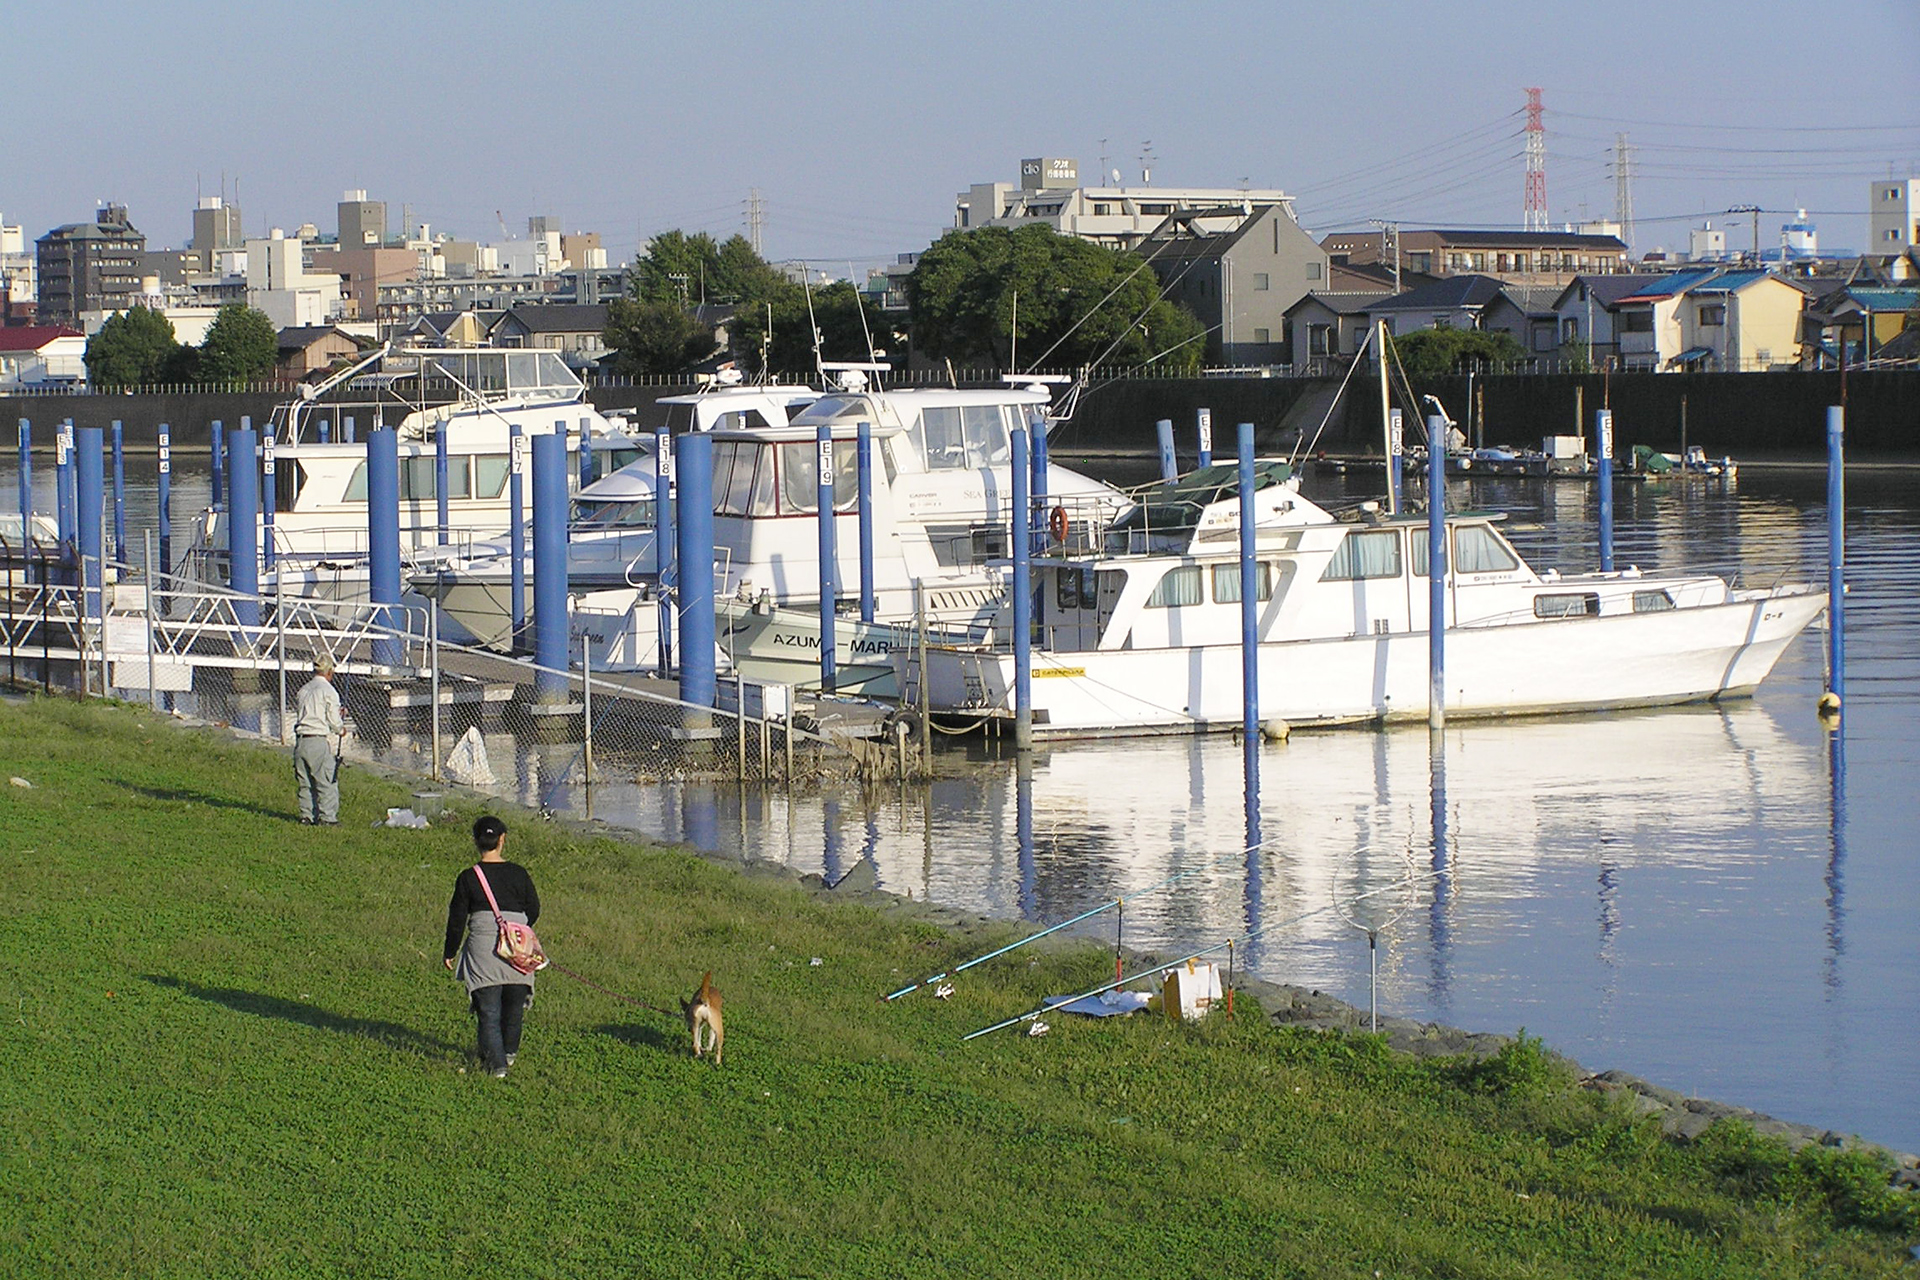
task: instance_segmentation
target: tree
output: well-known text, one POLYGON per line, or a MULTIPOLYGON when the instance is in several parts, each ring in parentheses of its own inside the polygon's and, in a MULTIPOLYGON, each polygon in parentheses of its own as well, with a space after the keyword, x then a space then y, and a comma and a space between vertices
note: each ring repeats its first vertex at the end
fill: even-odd
POLYGON ((278 361, 278 336, 272 321, 262 312, 237 303, 221 307, 199 349, 196 376, 202 382, 242 382, 265 377, 272 373, 278 361))
POLYGON ((644 257, 634 264, 632 294, 639 300, 660 302, 671 301, 689 305, 704 302, 744 305, 773 297, 787 282, 780 272, 763 261, 744 237, 736 235, 721 244, 705 233, 690 235, 676 229, 655 234, 644 257))
POLYGON ((739 309, 732 330, 734 351, 752 367, 759 368, 764 342, 767 368, 787 373, 811 373, 816 365, 811 326, 820 331, 820 357, 827 360, 864 361, 877 358, 875 352, 896 352, 903 341, 890 320, 863 299, 851 281, 839 281, 811 290, 811 316, 807 288, 783 280, 781 289, 769 300, 739 309), (770 319, 772 342, 765 342, 770 319))
POLYGON ((672 299, 616 299, 609 303, 608 321, 604 334, 608 346, 616 351, 615 369, 628 377, 681 373, 694 363, 710 355, 714 348, 712 330, 700 322, 676 297, 672 299))
POLYGON ((930 355, 1031 368, 1146 363, 1192 369, 1201 362, 1203 328, 1191 314, 1160 296, 1159 280, 1141 258, 1034 225, 1016 229, 988 228, 946 235, 924 253, 906 282, 916 348, 930 355))
POLYGON ((182 348, 176 339, 172 324, 160 311, 138 306, 110 317, 87 343, 84 356, 90 379, 97 386, 124 387, 147 385, 165 381, 176 370, 182 348))
POLYGON ((1510 367, 1524 358, 1525 353, 1518 342, 1507 332, 1446 328, 1422 330, 1394 338, 1393 345, 1409 378, 1441 376, 1491 367, 1510 367))

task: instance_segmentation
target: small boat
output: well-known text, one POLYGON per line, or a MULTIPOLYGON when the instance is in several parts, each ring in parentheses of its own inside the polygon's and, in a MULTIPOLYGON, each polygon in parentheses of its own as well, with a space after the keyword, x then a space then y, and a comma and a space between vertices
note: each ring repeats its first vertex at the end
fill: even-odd
MULTIPOLYGON (((1502 534, 1496 514, 1468 513, 1447 517, 1445 710, 1448 717, 1524 715, 1683 703, 1748 693, 1765 678, 1789 643, 1821 613, 1826 599, 1808 583, 1742 590, 1711 574, 1661 572, 1536 573, 1502 534)), ((1031 707, 1036 737, 1237 730, 1242 724, 1238 467, 1228 463, 1146 487, 1104 534, 1096 551, 1036 558, 1031 707)), ((1287 462, 1257 463, 1258 717, 1300 727, 1426 718, 1429 686, 1428 534, 1425 516, 1384 516, 1372 503, 1339 518, 1303 497, 1287 462)), ((928 646, 925 661, 926 701, 934 715, 969 723, 1014 716, 1014 665, 1003 612, 991 643, 928 646)), ((919 698, 918 654, 895 653, 896 674, 910 702, 919 698)))

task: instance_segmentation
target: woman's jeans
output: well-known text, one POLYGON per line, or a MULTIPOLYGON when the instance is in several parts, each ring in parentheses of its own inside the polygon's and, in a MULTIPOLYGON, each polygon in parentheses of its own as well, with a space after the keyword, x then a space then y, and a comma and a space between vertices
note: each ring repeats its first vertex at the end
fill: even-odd
POLYGON ((471 993, 471 1003, 478 1020, 478 1052, 486 1068, 492 1071, 505 1070, 508 1056, 518 1053, 522 1029, 523 1015, 532 993, 531 986, 513 984, 482 987, 471 993))

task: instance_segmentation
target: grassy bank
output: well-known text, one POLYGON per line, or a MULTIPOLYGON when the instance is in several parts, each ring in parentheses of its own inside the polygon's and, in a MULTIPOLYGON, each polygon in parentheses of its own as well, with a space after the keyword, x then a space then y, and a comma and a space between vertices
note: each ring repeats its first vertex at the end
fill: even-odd
POLYGON ((465 998, 439 964, 441 923, 472 807, 426 831, 369 829, 405 789, 349 769, 340 829, 297 826, 286 755, 128 708, 0 702, 0 775, 30 779, 31 790, 0 784, 0 855, 10 936, 0 1057, 0 1256, 9 1275, 451 1275, 513 1265, 530 1275, 1893 1276, 1903 1271, 1913 1212, 1862 1159, 1817 1151, 1797 1158, 1733 1130, 1678 1147, 1610 1099, 1572 1088, 1528 1045, 1480 1067, 1395 1059, 1374 1040, 1282 1030, 1251 1014, 1189 1030, 1142 1017, 1097 1023, 1058 1018, 1049 1037, 958 1038, 1049 993, 1093 984, 1110 960, 1089 950, 1013 956, 970 974, 953 1000, 880 1005, 875 994, 986 946, 870 905, 822 900, 775 874, 745 874, 688 856, 575 835, 509 813, 511 855, 531 867, 547 909, 539 930, 557 959, 609 986, 667 1006, 711 968, 727 998, 727 1066, 693 1062, 678 1024, 554 975, 542 976, 519 1066, 505 1083, 468 1070, 465 998))

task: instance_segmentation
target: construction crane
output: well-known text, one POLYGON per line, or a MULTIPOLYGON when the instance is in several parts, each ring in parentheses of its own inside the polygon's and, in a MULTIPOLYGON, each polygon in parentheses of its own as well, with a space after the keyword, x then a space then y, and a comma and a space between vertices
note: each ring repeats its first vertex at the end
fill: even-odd
POLYGON ((503 240, 509 240, 513 238, 505 222, 502 210, 496 209, 496 219, 498 223, 503 240))

